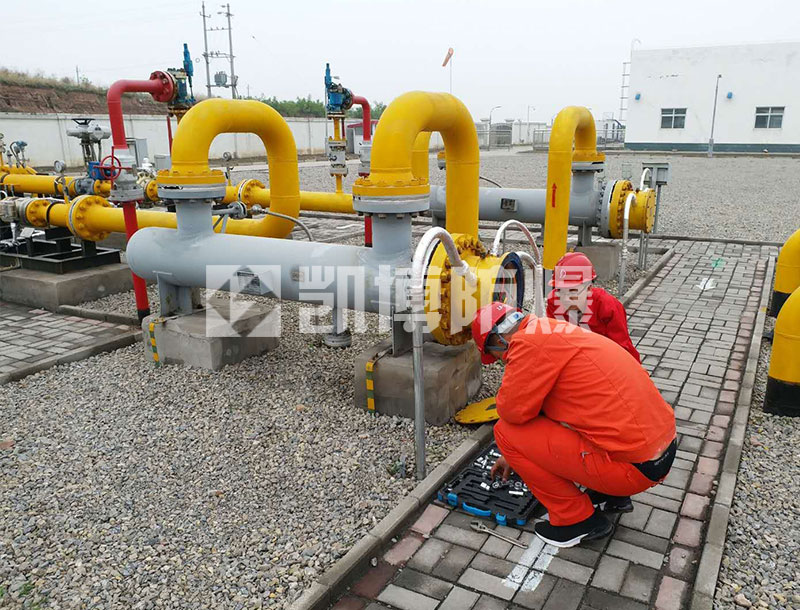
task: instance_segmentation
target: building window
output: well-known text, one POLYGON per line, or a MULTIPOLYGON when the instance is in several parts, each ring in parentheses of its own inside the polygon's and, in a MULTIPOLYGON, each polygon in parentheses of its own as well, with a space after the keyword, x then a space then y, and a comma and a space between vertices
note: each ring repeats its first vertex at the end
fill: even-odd
POLYGON ((685 127, 686 108, 663 108, 661 111, 661 128, 668 129, 681 129, 685 127))
POLYGON ((784 110, 785 107, 756 107, 755 124, 755 128, 781 128, 784 110))

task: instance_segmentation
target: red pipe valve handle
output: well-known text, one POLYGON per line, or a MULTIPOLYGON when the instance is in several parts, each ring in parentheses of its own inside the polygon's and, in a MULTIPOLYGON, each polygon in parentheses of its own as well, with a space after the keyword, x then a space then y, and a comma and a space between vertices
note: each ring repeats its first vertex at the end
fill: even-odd
POLYGON ((103 158, 97 169, 106 180, 110 180, 112 181, 119 177, 122 172, 123 168, 122 164, 119 158, 118 158, 112 154, 103 158), (107 160, 109 164, 106 164, 107 160))

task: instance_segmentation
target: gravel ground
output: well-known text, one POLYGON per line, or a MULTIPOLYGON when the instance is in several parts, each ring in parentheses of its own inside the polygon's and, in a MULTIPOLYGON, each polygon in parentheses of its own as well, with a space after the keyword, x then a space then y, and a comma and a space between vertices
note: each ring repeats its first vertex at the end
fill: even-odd
MULTIPOLYGON (((771 349, 770 341, 763 341, 761 348, 746 437, 730 519, 714 607, 720 610, 732 610, 743 607, 800 609, 800 526, 797 519, 800 514, 800 479, 797 474, 797 467, 800 462, 800 418, 782 417, 763 413, 762 409, 771 349)), ((766 331, 772 328, 774 321, 768 317, 766 331)))
MULTIPOLYGON (((724 238, 736 238, 783 242, 800 224, 800 199, 786 195, 800 190, 800 159, 781 157, 690 157, 675 155, 620 154, 608 153, 606 176, 611 179, 633 176, 638 184, 643 159, 671 163, 671 182, 663 189, 659 221, 659 233, 724 238)), ((544 152, 511 154, 492 154, 481 158, 481 175, 494 180, 507 187, 545 188, 547 156, 544 152)), ((333 191, 333 181, 326 167, 300 167, 300 182, 302 190, 333 191)), ((444 184, 445 174, 436 167, 436 160, 431 159, 430 177, 432 184, 444 184)), ((252 172, 244 168, 233 173, 235 181, 250 176, 266 181, 266 172, 252 172)), ((348 193, 357 175, 355 166, 350 166, 350 173, 345 179, 345 189, 348 193)))
MULTIPOLYGON (((45 601, 50 607, 284 607, 382 517, 414 486, 413 479, 399 477, 399 464, 405 459, 407 472, 413 473, 413 422, 399 418, 371 416, 353 406, 352 370, 355 354, 375 340, 375 335, 354 335, 353 347, 340 351, 322 347, 317 336, 287 332, 277 350, 215 373, 176 366, 157 369, 144 359, 139 345, 64 366, 0 387, 0 420, 4 422, 0 448, 0 586, 0 607, 45 601)), ((433 467, 470 433, 466 428, 450 425, 428 430, 429 467, 433 467)), ((297 327, 297 304, 283 304, 283 327, 297 327)))

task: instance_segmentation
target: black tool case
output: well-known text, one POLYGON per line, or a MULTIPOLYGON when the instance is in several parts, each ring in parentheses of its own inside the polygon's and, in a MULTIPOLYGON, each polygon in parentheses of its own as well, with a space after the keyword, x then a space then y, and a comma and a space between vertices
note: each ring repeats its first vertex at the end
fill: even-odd
POLYGON ((500 455, 497 445, 493 443, 466 467, 438 493, 438 499, 442 502, 476 516, 494 519, 499 525, 518 526, 525 525, 540 504, 516 472, 512 474, 506 483, 499 479, 492 481, 490 471, 500 455))

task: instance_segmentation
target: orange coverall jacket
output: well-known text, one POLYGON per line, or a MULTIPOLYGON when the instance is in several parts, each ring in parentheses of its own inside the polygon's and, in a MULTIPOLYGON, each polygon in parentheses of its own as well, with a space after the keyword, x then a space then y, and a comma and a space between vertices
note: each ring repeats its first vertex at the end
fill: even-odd
POLYGON ((563 321, 529 316, 521 323, 520 330, 514 334, 504 355, 506 363, 504 377, 496 399, 499 418, 510 424, 523 424, 543 414, 550 419, 566 425, 603 450, 615 461, 633 463, 651 460, 665 450, 676 435, 674 412, 664 400, 646 372, 623 348, 608 338, 563 321))
MULTIPOLYGON (((640 355, 634 346, 629 334, 625 309, 619 300, 601 288, 592 286, 590 295, 591 301, 587 310, 583 315, 580 321, 580 325, 587 325, 591 331, 609 338, 624 348, 640 363, 640 355)), ((562 320, 567 320, 566 313, 559 310, 556 293, 554 289, 549 294, 547 300, 546 315, 551 318, 562 320)))

